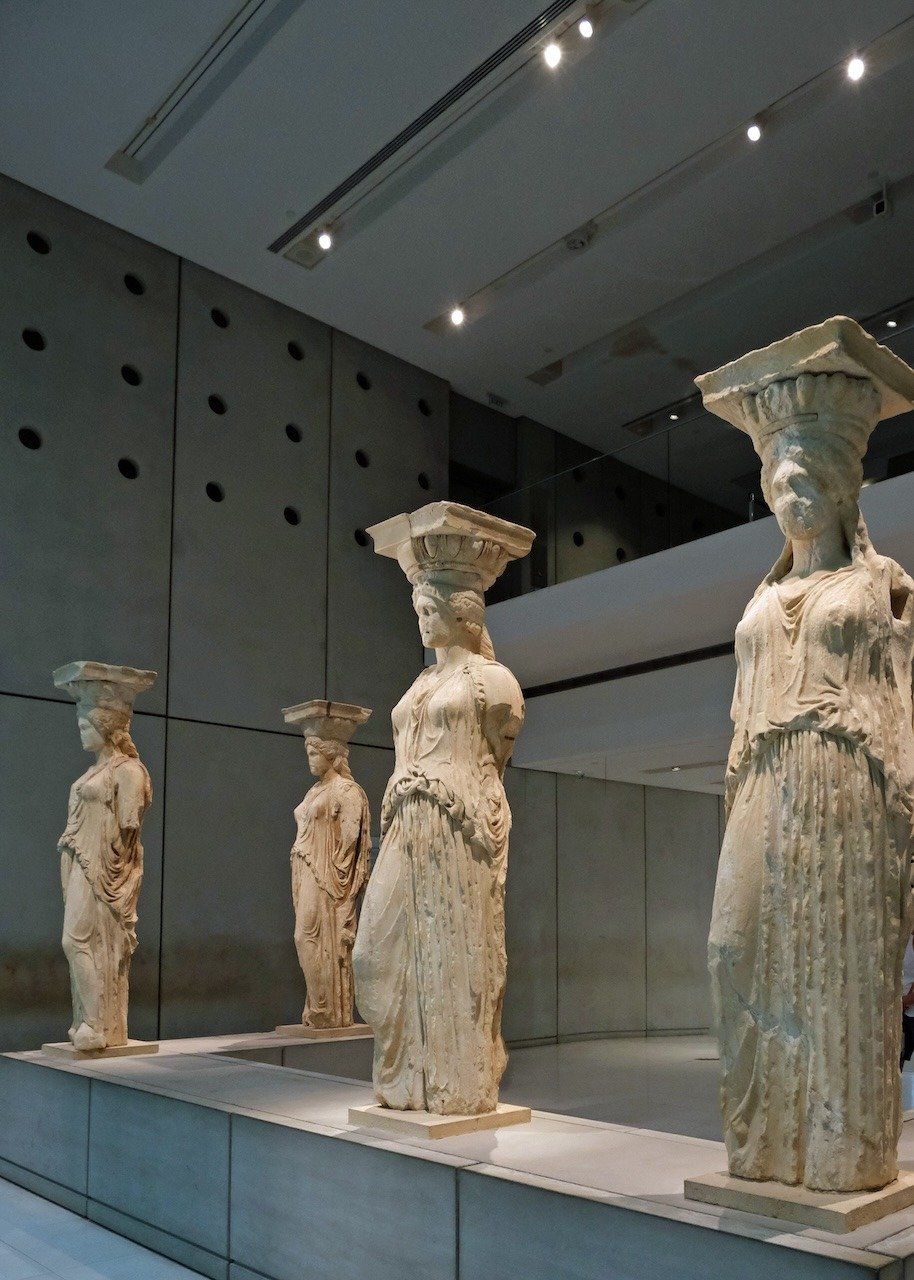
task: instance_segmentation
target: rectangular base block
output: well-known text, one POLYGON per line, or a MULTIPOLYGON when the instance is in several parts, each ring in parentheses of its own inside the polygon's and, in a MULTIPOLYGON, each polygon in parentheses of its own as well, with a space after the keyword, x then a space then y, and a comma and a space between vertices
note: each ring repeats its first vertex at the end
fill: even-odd
POLYGON ((129 1039, 125 1045, 113 1046, 95 1050, 78 1050, 70 1042, 46 1043, 41 1046, 42 1052, 76 1060, 98 1059, 157 1053, 159 1049, 158 1042, 147 1042, 129 1039))
POLYGON ((365 1024, 354 1024, 348 1027, 330 1028, 319 1028, 307 1027, 301 1024, 278 1025, 275 1029, 275 1034, 286 1037, 294 1037, 312 1040, 329 1040, 342 1038, 363 1037, 369 1037, 373 1035, 371 1028, 365 1024))
POLYGON ((897 1179, 881 1190, 870 1192, 822 1192, 772 1181, 756 1181, 731 1176, 727 1173, 711 1174, 684 1181, 684 1197, 705 1203, 792 1222, 834 1233, 848 1232, 914 1205, 914 1173, 902 1171, 897 1179))
POLYGON ((419 1110, 397 1110, 378 1105, 349 1108, 349 1124, 397 1134, 430 1139, 451 1137, 474 1132, 527 1123, 531 1120, 531 1108, 500 1103, 495 1110, 477 1115, 441 1115, 419 1110))

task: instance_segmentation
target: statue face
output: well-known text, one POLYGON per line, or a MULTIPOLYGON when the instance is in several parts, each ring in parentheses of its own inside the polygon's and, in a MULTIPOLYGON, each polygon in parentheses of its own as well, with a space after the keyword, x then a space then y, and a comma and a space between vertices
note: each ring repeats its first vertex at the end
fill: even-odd
POLYGON ((306 748, 309 766, 312 775, 318 778, 323 778, 331 767, 331 763, 327 757, 309 740, 306 744, 306 748))
POLYGON ((99 752, 105 745, 105 739, 88 718, 80 716, 78 720, 78 724, 81 742, 83 749, 90 752, 99 752))
POLYGON ((817 474, 805 464, 803 451, 792 445, 774 465, 770 482, 770 494, 773 510, 779 525, 786 537, 798 541, 814 539, 833 527, 838 519, 838 508, 836 502, 817 474))
POLYGON ((448 647, 455 642, 459 628, 457 621, 446 607, 434 597, 421 595, 416 602, 416 610, 418 618, 420 635, 424 646, 430 649, 442 649, 448 647))

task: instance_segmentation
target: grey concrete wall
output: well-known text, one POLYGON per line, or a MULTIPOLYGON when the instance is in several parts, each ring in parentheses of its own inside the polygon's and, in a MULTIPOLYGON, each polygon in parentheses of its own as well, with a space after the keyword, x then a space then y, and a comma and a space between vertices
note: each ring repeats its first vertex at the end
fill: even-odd
MULTIPOLYGON (((7 629, 0 650, 0 1050, 21 1049, 64 1037, 70 1016, 56 842, 65 821, 68 786, 84 770, 73 705, 50 685, 51 668, 71 659, 94 658, 157 669, 159 678, 134 715, 135 739, 152 776, 156 796, 144 827, 146 871, 131 979, 131 1033, 145 1038, 260 1030, 298 1017, 304 993, 292 939, 288 854, 293 836, 292 810, 309 784, 303 739, 281 720, 280 707, 316 695, 364 702, 376 711, 352 752, 353 771, 368 793, 376 825, 392 758, 388 711, 422 665, 408 586, 394 564, 380 560, 354 536, 364 525, 445 494, 449 425, 449 390, 440 380, 9 180, 0 179, 0 602, 7 629), (21 335, 31 328, 45 344, 37 351, 21 335)), ((506 783, 514 817, 507 904, 509 979, 504 1030, 511 1041, 678 1026, 674 1010, 687 1010, 694 1026, 706 1020, 702 953, 718 838, 699 798, 666 793, 651 804, 639 787, 511 769, 506 783), (663 975, 663 939, 668 931, 690 963, 671 1007, 663 975)), ((535 453, 536 433, 523 429, 517 449, 535 453)))

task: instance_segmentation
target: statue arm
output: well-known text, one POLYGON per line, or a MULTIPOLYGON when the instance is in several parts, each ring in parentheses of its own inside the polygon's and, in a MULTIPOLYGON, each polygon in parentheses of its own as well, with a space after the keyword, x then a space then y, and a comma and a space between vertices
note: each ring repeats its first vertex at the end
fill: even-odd
POLYGON ((515 742, 524 720, 524 702, 521 689, 511 672, 498 664, 492 664, 484 671, 483 682, 485 702, 483 714, 483 730, 493 754, 498 771, 502 775, 513 752, 515 742))
POLYGON ((122 831, 138 833, 142 824, 142 820, 149 800, 147 776, 143 767, 138 761, 130 759, 118 766, 116 775, 117 789, 116 799, 118 824, 122 831))

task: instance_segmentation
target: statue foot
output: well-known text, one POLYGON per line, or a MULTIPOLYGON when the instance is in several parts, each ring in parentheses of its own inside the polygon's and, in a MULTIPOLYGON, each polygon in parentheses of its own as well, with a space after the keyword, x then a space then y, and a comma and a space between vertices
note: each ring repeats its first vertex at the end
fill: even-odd
POLYGON ((103 1034, 92 1029, 85 1021, 70 1037, 75 1049, 83 1051, 106 1048, 106 1040, 103 1034))

